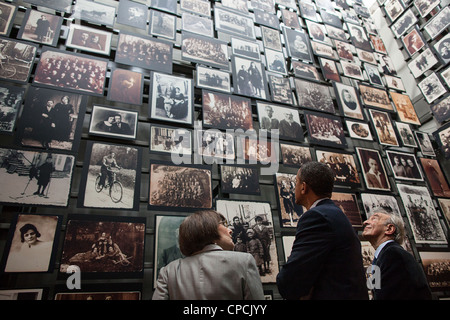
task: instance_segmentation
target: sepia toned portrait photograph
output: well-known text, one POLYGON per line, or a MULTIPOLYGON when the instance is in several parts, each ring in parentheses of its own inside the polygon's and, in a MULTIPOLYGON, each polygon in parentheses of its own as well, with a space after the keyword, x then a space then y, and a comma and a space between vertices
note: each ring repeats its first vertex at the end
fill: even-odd
POLYGON ((300 30, 302 29, 300 25, 299 18, 298 14, 296 12, 288 10, 289 9, 283 9, 281 10, 282 16, 282 20, 283 22, 287 27, 295 29, 300 30))
POLYGON ((253 130, 252 108, 250 99, 229 94, 225 94, 206 90, 202 90, 203 125, 203 126, 215 128, 224 130, 231 129, 253 130))
POLYGON ((236 155, 235 150, 234 135, 230 133, 226 132, 222 132, 216 129, 202 130, 197 129, 195 132, 195 136, 196 142, 195 146, 196 150, 197 148, 196 155, 201 155, 205 163, 210 164, 215 163, 213 162, 223 163, 223 161, 214 161, 217 159, 224 159, 231 160, 235 159, 236 155))
POLYGON ((150 78, 150 89, 149 118, 154 119, 191 125, 193 122, 194 105, 193 98, 193 79, 169 75, 157 72, 152 72, 150 78))
POLYGON ((8 204, 26 206, 43 206, 68 207, 73 171, 75 164, 75 157, 71 155, 15 149, 0 148, 0 178, 3 182, 0 186, 0 202, 8 204))
POLYGON ((377 86, 384 87, 384 83, 383 82, 380 74, 377 67, 373 65, 368 64, 364 64, 364 68, 365 70, 370 84, 377 86))
POLYGON ((450 198, 450 187, 440 166, 438 160, 434 159, 419 157, 423 170, 424 175, 429 185, 432 192, 433 196, 437 197, 441 197, 450 198))
POLYGON ((399 144, 393 124, 390 115, 386 112, 376 110, 372 109, 368 109, 372 123, 374 129, 377 135, 379 143, 382 145, 393 146, 399 146, 399 144))
POLYGON ((77 19, 82 19, 92 23, 97 24, 104 25, 108 27, 113 27, 115 19, 116 13, 116 7, 88 0, 77 0, 75 5, 72 8, 72 18, 77 19))
POLYGON ((196 67, 196 87, 218 91, 227 93, 231 93, 231 74, 228 72, 202 66, 198 64, 196 67))
POLYGON ((113 101, 136 105, 142 105, 143 92, 144 82, 144 75, 140 72, 133 71, 116 67, 111 70, 111 73, 108 87, 107 98, 108 100, 113 101))
POLYGON ((402 42, 409 56, 412 56, 420 50, 426 45, 426 42, 417 26, 415 26, 412 30, 405 34, 401 39, 402 42))
POLYGON ((339 148, 343 148, 347 147, 345 132, 340 118, 336 116, 320 113, 306 111, 304 112, 307 129, 309 135, 309 139, 310 143, 326 146, 339 148))
POLYGON ((31 86, 28 91, 25 103, 17 130, 16 138, 19 145, 23 146, 50 149, 66 150, 76 152, 79 146, 87 101, 86 97, 77 93, 71 93, 62 91, 31 86))
POLYGON ((420 257, 423 269, 430 287, 431 291, 435 291, 448 290, 449 285, 450 273, 450 253, 443 251, 445 252, 419 252, 420 257))
POLYGON ((292 105, 296 104, 294 101, 294 95, 291 86, 290 79, 285 77, 280 76, 278 75, 268 74, 268 81, 270 89, 272 101, 285 104, 292 105))
POLYGON ((341 83, 333 82, 333 87, 335 91, 336 98, 341 112, 344 116, 352 118, 361 120, 365 120, 365 119, 356 89, 352 86, 341 83))
POLYGON ((450 119, 450 95, 446 95, 441 99, 430 107, 431 110, 434 116, 435 120, 441 124, 445 123, 446 121, 450 119))
POLYGON ((100 31, 100 30, 71 23, 69 27, 69 33, 66 42, 66 46, 76 49, 105 55, 109 56, 110 52, 111 41, 113 34, 110 32, 100 31))
POLYGON ((4 85, 0 85, 0 134, 13 134, 15 129, 18 116, 21 109, 23 99, 25 95, 25 88, 20 87, 16 86, 4 85))
POLYGON ((340 75, 336 65, 335 61, 319 57, 319 62, 321 66, 323 76, 324 76, 325 80, 331 80, 329 81, 340 82, 341 80, 340 75))
POLYGON ((294 29, 284 28, 283 33, 285 40, 286 45, 288 52, 288 54, 291 58, 300 60, 306 62, 312 62, 313 58, 309 41, 308 36, 305 32, 302 32, 294 29))
POLYGON ((0 36, 9 36, 9 34, 12 28, 14 19, 17 11, 17 6, 14 5, 9 3, 3 2, 1 3, 0 4, 0 17, 2 22, 0 25, 0 36))
POLYGON ((405 5, 402 0, 386 0, 384 4, 384 10, 387 16, 390 20, 392 22, 393 22, 403 13, 405 9, 405 5))
POLYGON ((277 197, 278 211, 280 216, 281 222, 281 227, 291 227, 295 228, 301 215, 306 211, 303 206, 296 204, 295 201, 296 174, 282 173, 277 172, 274 176, 276 193, 277 197))
POLYGON ((76 214, 70 214, 68 218, 59 270, 60 273, 66 273, 69 266, 74 265, 78 266, 83 276, 91 279, 100 278, 142 278, 144 269, 144 242, 146 226, 146 218, 142 217, 129 217, 107 216, 76 214))
POLYGON ((446 123, 448 124, 444 125, 434 132, 433 131, 433 136, 439 147, 442 153, 446 159, 450 159, 450 123, 446 123))
POLYGON ((344 213, 346 215, 353 227, 362 227, 362 219, 360 209, 359 209, 357 197, 355 193, 351 193, 334 191, 332 194, 331 199, 344 213))
POLYGON ((370 63, 374 65, 378 65, 378 62, 373 52, 371 52, 359 49, 360 48, 356 48, 356 53, 358 58, 363 62, 365 62, 370 63))
POLYGON ((403 122, 415 125, 419 125, 421 124, 414 107, 409 96, 405 94, 389 91, 389 93, 396 108, 396 110, 400 120, 403 122))
POLYGON ((100 105, 93 105, 92 110, 89 129, 89 134, 92 135, 99 136, 122 139, 132 139, 130 140, 136 139, 138 118, 138 112, 125 109, 118 108, 100 105))
POLYGON ((355 147, 361 167, 361 168, 366 186, 367 189, 371 190, 390 191, 390 185, 388 177, 381 157, 378 150, 366 148, 359 147, 355 147))
POLYGON ((153 37, 147 36, 129 34, 121 31, 119 34, 116 53, 114 60, 115 62, 138 67, 171 74, 172 72, 172 58, 173 44, 165 40, 157 39, 153 37))
POLYGON ((408 181, 423 181, 423 177, 416 158, 414 154, 389 150, 386 151, 387 158, 395 178, 396 179, 408 181))
POLYGON ((434 151, 434 148, 431 141, 430 137, 428 133, 418 131, 414 131, 415 136, 417 140, 420 150, 424 156, 428 156, 435 157, 436 155, 434 151))
POLYGON ((28 214, 21 213, 15 216, 11 225, 2 260, 2 270, 7 273, 28 272, 26 273, 43 272, 53 272, 55 256, 58 246, 59 234, 62 222, 62 216, 54 215, 28 214))
POLYGON ((212 194, 211 171, 210 167, 205 165, 174 165, 170 163, 151 161, 150 166, 149 196, 148 205, 148 209, 161 210, 181 210, 208 209, 212 207, 212 194))
POLYGON ((405 87, 401 78, 388 75, 384 75, 384 77, 387 88, 392 89, 403 92, 406 91, 405 87))
POLYGON ((421 186, 401 184, 397 184, 398 190, 411 227, 415 242, 425 244, 448 244, 431 197, 427 187, 421 186))
POLYGON ((361 186, 361 181, 357 169, 353 154, 346 152, 336 151, 332 150, 316 149, 315 152, 317 161, 325 164, 330 167, 333 171, 335 175, 335 183, 339 185, 357 187, 361 186))
POLYGON ((127 210, 137 210, 139 206, 141 163, 141 157, 142 149, 135 147, 90 141, 88 141, 86 148, 83 170, 80 183, 77 207, 82 208, 116 209, 127 210))
POLYGON ((418 147, 412 130, 410 125, 406 123, 395 121, 395 125, 398 133, 398 136, 403 146, 408 147, 416 148, 418 147))
POLYGON ((264 130, 270 134, 276 132, 272 130, 278 130, 278 134, 281 139, 293 140, 298 141, 303 141, 303 131, 298 110, 293 108, 286 107, 262 102, 257 102, 257 107, 260 130, 264 130))
POLYGON ((290 143, 280 142, 281 163, 285 166, 300 168, 304 164, 308 162, 312 161, 312 156, 311 151, 309 147, 290 143))
POLYGON ((360 92, 360 96, 363 104, 372 107, 380 108, 389 111, 394 111, 394 109, 387 93, 386 90, 380 89, 362 84, 358 84, 360 92))
POLYGON ((255 166, 229 165, 222 164, 220 167, 220 185, 222 193, 231 193, 242 194, 259 195, 261 192, 259 181, 259 168, 255 166))
POLYGON ((350 138, 363 140, 372 141, 374 140, 368 123, 356 121, 349 120, 345 120, 346 124, 350 137, 350 138))
POLYGON ((290 62, 293 70, 294 76, 297 77, 306 79, 320 82, 322 79, 321 73, 318 70, 314 65, 309 64, 294 60, 290 62))
POLYGON ((166 13, 155 10, 150 10, 150 20, 149 33, 156 36, 166 38, 171 40, 175 40, 176 32, 176 16, 166 13))
POLYGON ((134 1, 128 0, 121 0, 118 7, 117 12, 116 23, 121 24, 139 29, 147 29, 148 8, 146 4, 140 3, 134 1))
POLYGON ((340 59, 345 59, 350 61, 353 62, 354 60, 353 52, 357 51, 356 50, 355 47, 351 44, 350 43, 338 40, 334 40, 334 42, 336 49, 338 55, 340 59))
POLYGON ((27 9, 25 14, 24 21, 21 26, 18 35, 18 39, 26 40, 43 44, 44 45, 56 46, 59 38, 61 26, 63 21, 62 17, 53 15, 35 10, 31 9, 27 9))
POLYGON ((188 129, 161 125, 151 124, 150 131, 150 139, 149 137, 150 145, 150 152, 153 152, 169 154, 186 155, 190 156, 192 153, 192 130, 188 129))
POLYGON ((229 228, 233 230, 232 239, 235 246, 234 251, 250 253, 255 259, 256 265, 260 274, 262 283, 275 283, 277 275, 279 271, 277 250, 274 233, 273 219, 271 210, 270 203, 266 202, 246 201, 226 200, 218 199, 216 202, 216 210, 227 218, 229 228))
POLYGON ((304 80, 300 79, 294 78, 294 80, 299 106, 304 108, 331 113, 334 114, 335 110, 334 104, 332 99, 329 86, 322 84, 304 80))
POLYGON ((370 42, 363 27, 352 24, 347 24, 348 31, 350 35, 352 43, 356 48, 367 51, 372 52, 373 50, 370 42))
POLYGON ((263 44, 265 49, 270 49, 282 52, 283 47, 282 45, 280 32, 278 28, 274 29, 263 26, 262 25, 261 29, 263 44))
MULTIPOLYGON (((0 37, 0 50, 2 56, 0 62, 0 79, 10 82, 27 83, 33 66, 34 59, 38 49, 38 45, 0 37)), ((42 60, 42 53, 41 58, 42 60)))
POLYGON ((263 63, 234 56, 232 57, 233 75, 233 79, 235 80, 233 84, 234 88, 234 93, 255 98, 267 100, 269 99, 269 95, 265 73, 265 69, 262 64, 263 63))
POLYGON ((439 204, 439 205, 442 210, 443 213, 448 223, 449 221, 450 223, 450 199, 439 198, 437 199, 439 204))
POLYGON ((306 20, 306 22, 308 33, 312 40, 324 43, 325 44, 331 45, 331 41, 327 34, 325 27, 325 25, 308 20, 306 20))
POLYGON ((360 66, 358 64, 354 63, 344 60, 340 60, 340 63, 343 71, 343 75, 347 77, 363 81, 364 80, 364 76, 360 66))
POLYGON ((46 48, 41 54, 39 62, 37 66, 33 83, 41 87, 59 88, 73 92, 80 92, 92 95, 103 96, 103 92, 105 85, 108 60, 101 58, 95 58, 90 55, 78 54, 60 50, 46 48))

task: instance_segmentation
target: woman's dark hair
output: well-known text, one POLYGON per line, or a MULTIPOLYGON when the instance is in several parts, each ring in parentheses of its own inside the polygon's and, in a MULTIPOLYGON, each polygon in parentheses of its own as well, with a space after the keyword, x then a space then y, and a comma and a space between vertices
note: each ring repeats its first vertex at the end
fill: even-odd
POLYGON ((218 225, 222 222, 226 222, 226 218, 221 214, 213 210, 205 210, 196 212, 184 219, 179 228, 179 240, 180 250, 184 256, 190 256, 203 249, 206 245, 211 244, 220 238, 218 231, 218 225))
POLYGON ((316 195, 323 197, 331 197, 332 192, 333 190, 335 175, 334 171, 327 165, 319 162, 311 161, 304 164, 300 169, 298 173, 301 181, 306 183, 316 195))
POLYGON ((36 237, 39 238, 41 235, 35 226, 32 224, 27 223, 19 229, 20 233, 21 242, 25 242, 24 235, 28 230, 32 230, 36 233, 36 237))

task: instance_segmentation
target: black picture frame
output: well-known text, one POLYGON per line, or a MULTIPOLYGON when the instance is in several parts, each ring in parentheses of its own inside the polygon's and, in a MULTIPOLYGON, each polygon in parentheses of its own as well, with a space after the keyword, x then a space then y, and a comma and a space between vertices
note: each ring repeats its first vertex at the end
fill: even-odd
POLYGON ((396 38, 399 38, 418 22, 418 19, 412 10, 412 8, 408 8, 408 9, 404 11, 400 17, 391 25, 390 24, 390 28, 396 38))
POLYGON ((362 175, 363 175, 366 187, 369 190, 387 191, 391 191, 391 187, 385 168, 383 161, 378 150, 374 149, 359 147, 355 147, 356 152, 361 166, 362 175), (379 176, 378 180, 375 175, 379 176))
POLYGON ((314 21, 318 21, 317 16, 316 6, 314 3, 304 2, 299 2, 300 15, 304 18, 307 19, 314 21))
POLYGON ((202 16, 211 17, 211 3, 207 1, 197 0, 180 0, 179 2, 181 11, 184 11, 200 15, 202 16))
POLYGON ((190 129, 158 124, 150 124, 149 147, 149 151, 150 153, 170 155, 172 157, 186 157, 187 161, 191 159, 193 147, 192 130, 190 129))
POLYGON ((396 127, 399 139, 404 147, 414 148, 418 148, 418 146, 414 137, 413 131, 412 130, 410 124, 405 123, 397 121, 395 121, 395 127, 396 127))
POLYGON ((250 40, 235 37, 231 37, 231 45, 232 53, 233 55, 237 55, 246 58, 253 59, 257 61, 261 61, 261 55, 260 51, 261 51, 259 44, 256 42, 248 41, 250 40))
POLYGON ((320 83, 313 82, 305 80, 294 78, 294 80, 298 102, 298 105, 303 108, 319 111, 335 114, 335 109, 334 105, 330 91, 330 87, 324 84, 320 83))
POLYGON ((114 25, 116 14, 116 7, 103 4, 86 0, 78 0, 73 8, 72 18, 78 19, 82 19, 95 24, 103 25, 107 27, 113 27, 114 25), (98 16, 97 12, 102 12, 102 14, 98 16))
POLYGON ((194 148, 196 151, 194 155, 195 163, 201 163, 202 159, 205 164, 211 165, 214 163, 232 162, 236 157, 234 134, 229 132, 223 132, 216 129, 209 129, 207 130, 199 129, 194 130, 194 148))
POLYGON ((362 71, 360 65, 359 65, 355 63, 344 60, 340 60, 340 62, 343 72, 343 76, 345 77, 352 78, 357 80, 364 81, 364 76, 362 71))
POLYGON ((368 80, 371 85, 382 87, 384 88, 384 84, 381 76, 377 67, 373 65, 369 64, 364 64, 364 69, 365 69, 368 80))
POLYGON ((268 80, 271 96, 273 102, 282 103, 290 105, 294 105, 295 104, 293 92, 291 86, 290 78, 279 76, 277 75, 267 74, 268 80))
POLYGON ((338 60, 339 58, 336 51, 332 46, 320 42, 312 41, 310 42, 314 55, 315 55, 319 57, 327 58, 329 59, 338 60))
POLYGON ((450 50, 447 49, 450 47, 450 35, 446 34, 438 41, 434 44, 433 45, 433 49, 434 49, 437 56, 441 62, 441 64, 445 66, 446 65, 450 62, 450 50))
POLYGON ((447 180, 443 172, 440 164, 437 159, 432 159, 428 158, 418 157, 422 167, 423 176, 425 177, 427 182, 434 197, 439 197, 450 198, 450 188, 447 180))
POLYGON ((431 141, 430 136, 428 133, 415 130, 414 133, 418 143, 420 151, 421 151, 424 156, 435 157, 436 157, 436 152, 435 154, 434 148, 431 141))
POLYGON ((308 133, 308 141, 312 144, 325 146, 344 149, 347 145, 345 133, 344 128, 342 124, 341 118, 330 114, 314 112, 310 111, 304 111, 305 120, 306 126, 308 133))
POLYGON ((96 136, 107 137, 115 139, 132 140, 136 139, 139 113, 138 111, 129 110, 124 108, 110 107, 110 106, 94 104, 92 108, 89 129, 89 135, 96 136))
POLYGON ((309 36, 310 36, 311 40, 317 41, 328 45, 331 45, 331 41, 329 37, 327 35, 327 31, 324 24, 308 20, 305 21, 307 26, 309 36))
POLYGON ((57 11, 64 13, 69 13, 71 9, 72 5, 72 1, 70 0, 60 0, 62 1, 56 0, 49 1, 43 0, 27 0, 23 1, 37 6, 41 6, 57 11))
POLYGON ((446 159, 450 159, 450 123, 447 123, 432 133, 433 136, 442 154, 446 159))
POLYGON ((296 59, 300 60, 304 62, 313 62, 313 57, 308 37, 306 33, 293 29, 283 28, 283 34, 285 38, 285 41, 288 52, 288 56, 292 59, 296 59))
POLYGON ((231 164, 221 164, 220 167, 220 188, 222 193, 229 194, 237 194, 260 195, 261 191, 259 180, 259 168, 256 166, 245 165, 231 164))
POLYGON ((227 93, 231 93, 231 76, 230 72, 207 67, 197 64, 196 69, 196 87, 203 89, 212 90, 227 93))
POLYGON ((150 10, 150 17, 149 34, 156 35, 154 36, 165 38, 171 40, 175 40, 176 36, 176 27, 177 17, 174 15, 156 10, 150 10))
POLYGON ((146 4, 133 1, 129 0, 123 0, 119 2, 117 11, 116 24, 120 24, 138 29, 146 30, 147 26, 148 8, 146 4))
POLYGON ((284 54, 281 52, 266 48, 265 51, 266 68, 268 72, 271 72, 283 75, 287 75, 287 68, 285 60, 284 54))
POLYGON ((330 199, 339 207, 340 207, 349 220, 353 227, 359 228, 363 226, 362 216, 361 215, 361 211, 358 204, 358 198, 356 193, 348 192, 342 188, 335 188, 330 199))
POLYGON ((437 74, 433 72, 428 75, 428 76, 418 83, 418 86, 423 95, 428 103, 431 104, 437 99, 447 93, 447 91, 437 74))
POLYGON ((413 4, 414 6, 420 14, 422 18, 424 18, 433 11, 433 9, 440 5, 441 1, 439 0, 414 0, 413 4))
POLYGON ((341 82, 341 78, 335 61, 331 60, 320 57, 318 59, 321 67, 322 73, 325 79, 330 81, 337 82, 341 82))
POLYGON ((424 181, 422 172, 420 167, 414 154, 390 150, 386 150, 386 154, 388 162, 392 171, 394 178, 398 180, 409 181, 424 181))
POLYGON ((376 132, 378 140, 381 145, 388 146, 393 146, 397 147, 400 145, 393 125, 393 122, 388 112, 372 109, 368 109, 368 110, 375 133, 376 132))
POLYGON ((322 19, 322 21, 324 24, 328 24, 341 29, 343 28, 343 25, 340 17, 332 11, 328 11, 323 9, 320 9, 319 12, 322 19))
POLYGON ((449 120, 450 118, 450 94, 447 94, 441 99, 432 105, 430 108, 436 121, 441 124, 443 124, 449 120))
POLYGON ((0 133, 10 135, 14 134, 17 122, 18 115, 21 110, 22 104, 25 94, 25 88, 3 84, 0 85, 0 90, 3 94, 3 97, 0 98, 0 103, 3 107, 3 111, 0 115, 0 133))
POLYGON ((238 57, 233 55, 232 59, 233 73, 233 80, 234 93, 237 94, 259 99, 268 100, 270 99, 267 82, 266 80, 265 69, 262 63, 256 61, 238 57))
POLYGON ((140 72, 114 67, 111 71, 110 76, 107 95, 108 100, 127 104, 138 105, 142 105, 143 96, 144 80, 144 75, 140 72))
POLYGON ((270 27, 275 29, 279 28, 279 20, 278 16, 270 12, 265 11, 254 7, 253 10, 255 21, 255 23, 264 26, 270 27))
POLYGON ((449 26, 450 22, 449 15, 450 17, 450 8, 447 6, 445 6, 428 21, 423 27, 423 28, 428 34, 431 38, 431 40, 433 40, 449 26))
POLYGON ((62 17, 42 12, 29 8, 27 8, 25 14, 24 19, 19 30, 17 37, 19 39, 38 43, 55 47, 59 39, 60 31, 63 21, 62 17))
POLYGON ((315 66, 311 64, 301 62, 301 61, 300 61, 295 60, 291 61, 292 70, 295 77, 314 81, 320 82, 323 80, 321 74, 315 66))
POLYGON ((187 12, 183 12, 182 15, 181 22, 182 26, 181 27, 182 33, 187 32, 193 33, 201 35, 210 37, 214 37, 214 33, 213 20, 207 17, 200 16, 192 14, 187 12))
POLYGON ((97 29, 71 23, 69 27, 68 35, 66 41, 66 46, 72 48, 94 53, 110 56, 110 52, 111 42, 113 34, 109 32, 102 31, 97 29))
POLYGON ((367 51, 372 52, 373 50, 370 42, 363 27, 359 26, 360 25, 350 24, 350 26, 347 22, 347 28, 350 35, 350 38, 353 45, 357 48, 367 51))
POLYGON ((403 122, 415 125, 421 125, 420 120, 416 112, 413 104, 408 94, 389 91, 392 100, 397 112, 398 118, 403 122))
POLYGON ((1 62, 0 79, 1 80, 23 84, 27 84, 34 64, 34 60, 38 49, 38 45, 32 43, 0 37, 0 49, 1 47, 3 57, 1 62), (16 49, 17 46, 21 49, 16 49))
POLYGON ((374 141, 374 139, 371 132, 369 124, 365 122, 356 121, 345 119, 345 121, 349 134, 350 138, 355 139, 357 139, 369 141, 374 141))
POLYGON ((414 78, 418 78, 422 76, 426 71, 430 70, 433 66, 439 62, 439 61, 436 57, 430 47, 425 48, 422 52, 407 63, 407 65, 412 74, 413 74, 414 78))
POLYGON ((290 167, 299 168, 305 163, 313 160, 311 148, 309 146, 298 144, 282 141, 280 141, 280 153, 281 163, 285 166, 290 167))
POLYGON ((405 10, 405 5, 402 0, 389 0, 385 2, 384 3, 383 8, 386 15, 389 19, 391 23, 395 21, 405 10))
POLYGON ((283 48, 281 40, 281 35, 279 30, 270 28, 269 27, 261 26, 261 31, 263 44, 265 49, 271 49, 282 52, 283 48))
POLYGON ((214 17, 215 27, 216 31, 220 31, 234 35, 246 38, 255 40, 256 38, 253 19, 244 15, 228 10, 226 10, 222 7, 214 6, 214 17))
POLYGON ((277 203, 280 220, 281 227, 286 228, 296 228, 299 219, 301 215, 305 212, 302 206, 295 203, 296 174, 278 172, 274 174, 274 187, 275 185, 277 203))
POLYGON ((386 90, 374 87, 359 83, 358 85, 360 93, 361 100, 364 105, 377 108, 388 111, 393 112, 394 110, 386 90))
POLYGON ((333 82, 333 86, 335 94, 339 109, 342 115, 346 117, 361 120, 366 120, 363 110, 363 107, 360 101, 358 93, 355 87, 348 85, 343 83, 333 82))
POLYGON ((0 36, 9 36, 10 33, 13 26, 13 22, 15 18, 15 16, 18 10, 18 8, 16 5, 4 2, 3 2, 1 3, 0 4, 0 9, 2 12, 2 17, 4 20, 4 25, 0 27, 0 36))

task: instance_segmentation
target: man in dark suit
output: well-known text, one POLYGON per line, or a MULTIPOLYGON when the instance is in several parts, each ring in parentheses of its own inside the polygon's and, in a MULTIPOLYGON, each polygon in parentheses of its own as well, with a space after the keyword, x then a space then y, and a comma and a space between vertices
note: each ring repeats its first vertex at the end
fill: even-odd
POLYGON ((386 212, 385 209, 375 209, 369 219, 364 222, 363 237, 369 241, 376 250, 374 255, 373 270, 373 278, 380 277, 377 282, 375 279, 373 294, 375 300, 427 300, 431 299, 431 293, 423 270, 411 254, 404 249, 401 245, 405 237, 405 233, 403 221, 400 216, 386 212))
POLYGON ((342 299, 368 299, 368 293, 364 271, 360 242, 349 220, 330 198, 332 193, 334 182, 334 173, 326 164, 311 161, 303 165, 298 172, 295 191, 295 203, 303 206, 308 210, 299 218, 296 234, 291 253, 286 263, 277 276, 277 285, 280 293, 284 299, 297 299, 307 298, 319 300, 342 299))

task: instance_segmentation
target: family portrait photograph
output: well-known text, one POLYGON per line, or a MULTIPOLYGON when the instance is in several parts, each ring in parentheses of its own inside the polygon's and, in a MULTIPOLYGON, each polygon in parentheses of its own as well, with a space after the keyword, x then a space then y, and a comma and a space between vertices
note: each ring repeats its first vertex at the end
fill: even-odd
POLYGON ((89 129, 89 134, 120 139, 135 139, 137 134, 138 112, 124 109, 98 105, 94 105, 93 104, 89 129))

